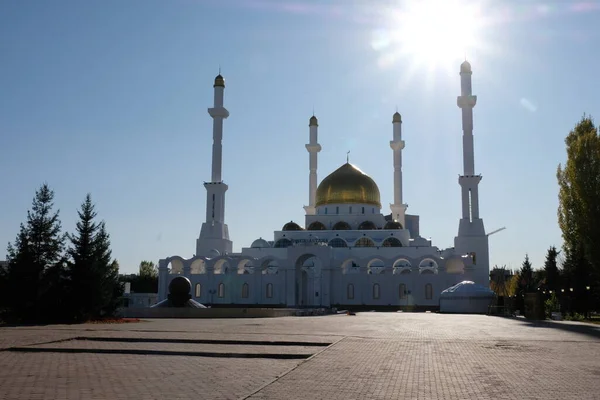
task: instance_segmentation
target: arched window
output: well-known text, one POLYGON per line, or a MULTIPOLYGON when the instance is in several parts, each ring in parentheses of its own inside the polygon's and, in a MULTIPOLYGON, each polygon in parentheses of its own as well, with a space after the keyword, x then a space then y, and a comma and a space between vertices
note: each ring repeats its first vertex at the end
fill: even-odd
POLYGON ((354 246, 357 247, 375 247, 375 244, 372 239, 371 239, 367 237, 363 237, 361 238, 355 242, 354 246))
POLYGON ((347 243, 342 239, 340 238, 335 238, 330 241, 329 241, 328 245, 331 247, 339 248, 342 247, 348 247, 347 243))
POLYGON ((425 285, 425 296, 426 300, 431 300, 433 297, 433 290, 432 285, 428 283, 428 284, 425 285))
POLYGON ((249 296, 249 287, 247 283, 244 283, 242 286, 242 298, 248 298, 249 296))
POLYGON ((380 297, 380 288, 379 284, 374 284, 373 287, 373 299, 379 299, 380 297))
POLYGON ((222 283, 220 283, 218 287, 218 297, 220 298, 224 298, 224 284, 222 283))
POLYGON ((404 299, 407 297, 406 286, 405 284, 400 284, 399 287, 399 297, 400 299, 404 299))
POLYGON ((268 298, 272 298, 273 296, 273 285, 272 283, 268 283, 266 286, 266 297, 268 298))
POLYGON ((350 300, 354 299, 354 288, 353 284, 348 284, 347 289, 347 298, 350 300))
POLYGON ((201 297, 201 284, 199 283, 198 282, 195 286, 195 297, 197 298, 201 297))
POLYGON ((386 239, 385 239, 382 244, 383 247, 402 247, 402 244, 399 239, 391 237, 386 239))

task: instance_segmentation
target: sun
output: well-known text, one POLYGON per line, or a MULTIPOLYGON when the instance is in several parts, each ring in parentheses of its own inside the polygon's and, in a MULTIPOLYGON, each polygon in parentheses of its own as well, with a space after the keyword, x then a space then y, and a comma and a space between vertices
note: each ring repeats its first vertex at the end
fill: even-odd
POLYGON ((482 46, 481 29, 486 22, 482 11, 482 2, 474 0, 405 0, 398 3, 386 10, 384 19, 383 28, 376 32, 372 44, 375 49, 382 51, 382 64, 391 63, 401 56, 410 58, 415 67, 424 65, 430 68, 445 67, 450 65, 455 69, 457 60, 463 60, 482 46))

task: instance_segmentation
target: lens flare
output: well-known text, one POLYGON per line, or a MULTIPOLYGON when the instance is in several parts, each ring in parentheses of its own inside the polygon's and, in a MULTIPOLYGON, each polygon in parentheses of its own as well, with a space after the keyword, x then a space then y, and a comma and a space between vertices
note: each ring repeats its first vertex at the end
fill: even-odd
POLYGON ((482 28, 486 23, 482 1, 450 0, 404 0, 385 10, 383 27, 373 32, 371 44, 372 48, 380 53, 379 64, 382 68, 389 66, 401 57, 410 59, 413 68, 418 68, 424 66, 429 69, 435 69, 439 67, 456 70, 456 62, 465 58, 483 46, 483 39, 481 35, 482 28))

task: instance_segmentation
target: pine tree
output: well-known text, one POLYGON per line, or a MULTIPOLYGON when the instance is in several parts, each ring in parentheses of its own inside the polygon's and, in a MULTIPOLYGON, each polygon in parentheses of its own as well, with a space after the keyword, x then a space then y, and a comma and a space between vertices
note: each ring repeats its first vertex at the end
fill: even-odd
POLYGON ((69 294, 72 317, 77 321, 85 321, 92 318, 97 318, 114 312, 120 295, 118 279, 118 270, 111 258, 109 235, 106 230, 104 220, 99 223, 94 222, 97 215, 89 193, 78 212, 79 220, 76 226, 76 235, 70 235, 71 246, 68 252, 71 259, 68 268, 68 275, 70 279, 70 287, 69 294))
POLYGON ((14 318, 26 322, 39 322, 51 320, 55 317, 54 312, 60 310, 61 300, 55 296, 62 292, 56 287, 62 284, 60 271, 64 260, 64 245, 65 239, 61 232, 61 225, 58 211, 52 212, 53 206, 54 193, 47 184, 43 184, 36 192, 33 200, 32 209, 27 212, 27 225, 21 224, 19 233, 13 245, 9 244, 7 249, 8 257, 7 281, 9 290, 8 291, 7 307, 14 318))
POLYGON ((551 246, 547 252, 546 258, 544 266, 545 276, 545 288, 549 290, 555 291, 559 289, 560 283, 560 277, 559 270, 557 264, 557 257, 559 253, 555 247, 551 246))
POLYGON ((520 282, 519 286, 520 292, 523 295, 528 292, 532 291, 534 285, 533 278, 533 271, 532 266, 529 260, 528 254, 527 253, 519 274, 520 278, 520 282))

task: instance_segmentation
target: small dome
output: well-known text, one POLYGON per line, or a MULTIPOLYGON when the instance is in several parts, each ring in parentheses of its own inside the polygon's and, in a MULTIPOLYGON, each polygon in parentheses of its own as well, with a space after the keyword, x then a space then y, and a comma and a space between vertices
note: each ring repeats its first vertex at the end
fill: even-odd
POLYGON ((471 68, 471 64, 467 61, 466 60, 461 64, 460 68, 460 72, 463 73, 470 73, 472 72, 471 68))
POLYGON ((391 122, 395 123, 399 123, 397 122, 401 123, 402 122, 400 113, 398 112, 396 112, 393 116, 393 121, 391 122))
POLYGON ((315 221, 311 223, 310 223, 307 229, 308 230, 327 230, 326 226, 321 222, 319 221, 315 221))
POLYGON ((317 118, 313 115, 310 119, 309 122, 309 126, 318 126, 318 122, 317 118))
POLYGON ((261 238, 258 239, 252 242, 251 247, 252 248, 267 248, 271 247, 267 241, 261 238))
POLYGON ((384 229, 386 230, 399 229, 403 229, 403 228, 400 222, 396 221, 389 221, 385 224, 384 229))
POLYGON ((377 227, 374 222, 370 221, 365 221, 361 223, 358 228, 360 230, 373 230, 377 229, 377 227))
POLYGON ((216 249, 210 249, 208 257, 210 258, 214 258, 219 256, 222 254, 216 249))
POLYGON ((335 230, 350 230, 352 229, 350 225, 347 222, 343 221, 339 221, 334 225, 332 229, 335 230))
POLYGON ((381 208, 380 195, 378 187, 371 177, 368 176, 355 166, 349 163, 346 163, 322 180, 317 189, 316 196, 316 206, 321 206, 331 204, 368 204, 381 208))
POLYGON ((290 221, 283 226, 282 231, 300 231, 304 229, 301 227, 296 223, 292 221, 290 221))
POLYGON ((220 73, 215 79, 214 86, 212 87, 225 87, 225 84, 224 79, 220 73))

